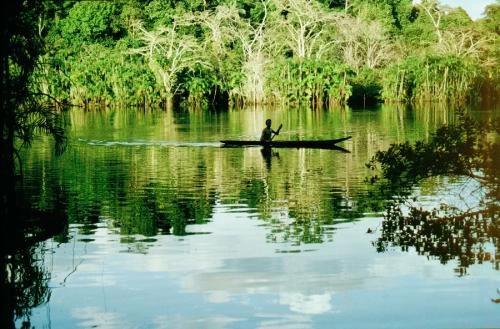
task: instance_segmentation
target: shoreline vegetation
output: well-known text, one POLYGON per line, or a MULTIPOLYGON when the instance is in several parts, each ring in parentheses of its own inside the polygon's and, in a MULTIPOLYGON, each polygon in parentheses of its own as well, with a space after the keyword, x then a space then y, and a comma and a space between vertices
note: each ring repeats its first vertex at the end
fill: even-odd
POLYGON ((499 84, 498 43, 500 4, 486 6, 484 18, 473 21, 462 8, 453 8, 428 0, 414 5, 411 0, 335 0, 198 1, 127 0, 118 2, 106 1, 45 1, 44 9, 38 18, 38 32, 44 46, 30 83, 33 90, 42 95, 47 95, 64 103, 87 108, 118 105, 172 108, 174 104, 198 108, 215 107, 221 108, 253 105, 294 106, 317 108, 332 108, 340 106, 367 106, 382 102, 395 103, 448 102, 461 105, 481 97, 497 97, 499 84))

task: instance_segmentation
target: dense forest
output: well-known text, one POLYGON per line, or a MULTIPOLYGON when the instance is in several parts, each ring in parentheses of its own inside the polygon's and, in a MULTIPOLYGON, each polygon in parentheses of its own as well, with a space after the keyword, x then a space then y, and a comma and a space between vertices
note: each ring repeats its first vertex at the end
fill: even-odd
POLYGON ((281 104, 319 107, 380 102, 411 102, 442 101, 463 103, 478 97, 479 90, 488 89, 497 95, 499 75, 498 63, 499 53, 498 41, 500 14, 500 2, 485 7, 484 18, 473 21, 462 8, 453 8, 428 0, 415 4, 410 0, 183 0, 137 0, 101 1, 47 0, 37 22, 39 38, 43 41, 44 49, 30 83, 38 93, 78 106, 96 106, 121 104, 147 106, 152 104, 170 106, 175 102, 198 106, 215 105, 281 104))

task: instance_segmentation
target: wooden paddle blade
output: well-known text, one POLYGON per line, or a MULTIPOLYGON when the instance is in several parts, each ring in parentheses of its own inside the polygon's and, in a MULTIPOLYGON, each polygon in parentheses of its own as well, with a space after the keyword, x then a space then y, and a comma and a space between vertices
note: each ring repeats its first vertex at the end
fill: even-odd
POLYGON ((277 130, 275 134, 271 137, 271 140, 273 140, 276 135, 278 135, 283 125, 281 123, 277 130))

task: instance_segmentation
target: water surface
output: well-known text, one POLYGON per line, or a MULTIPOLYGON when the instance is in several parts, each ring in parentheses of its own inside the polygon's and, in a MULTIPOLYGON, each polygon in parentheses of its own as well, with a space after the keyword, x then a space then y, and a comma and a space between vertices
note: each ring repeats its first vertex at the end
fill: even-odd
MULTIPOLYGON (((37 292, 43 297, 26 307, 17 324, 27 320, 36 328, 410 328, 439 328, 500 327, 499 306, 491 301, 499 296, 498 247, 489 241, 481 244, 483 257, 465 268, 458 258, 419 253, 415 249, 394 247, 382 252, 375 247, 380 234, 386 200, 364 181, 372 173, 364 166, 377 150, 385 150, 392 143, 427 139, 439 125, 454 121, 452 110, 432 108, 413 109, 385 106, 368 110, 339 109, 323 112, 304 110, 252 109, 225 112, 108 110, 93 112, 71 111, 67 119, 70 139, 67 151, 61 157, 54 157, 51 140, 42 138, 23 156, 26 196, 40 208, 50 209, 56 201, 68 216, 69 224, 63 233, 39 244, 29 252, 33 271, 40 274, 24 294, 37 292), (330 139, 351 135, 352 139, 340 144, 350 152, 310 149, 279 149, 266 152, 259 147, 223 148, 220 139, 257 139, 267 117, 284 125, 279 140, 330 139)), ((475 184, 461 177, 429 179, 413 191, 424 206, 437 205, 444 200, 457 200, 455 193, 476 190, 475 184)))

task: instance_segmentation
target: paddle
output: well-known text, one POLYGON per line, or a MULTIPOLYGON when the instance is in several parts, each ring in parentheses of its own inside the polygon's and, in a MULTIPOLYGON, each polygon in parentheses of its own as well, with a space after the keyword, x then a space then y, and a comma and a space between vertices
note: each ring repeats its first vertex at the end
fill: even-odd
POLYGON ((279 135, 279 133, 283 125, 281 123, 277 130, 275 134, 271 137, 271 140, 273 140, 276 135, 279 135))

